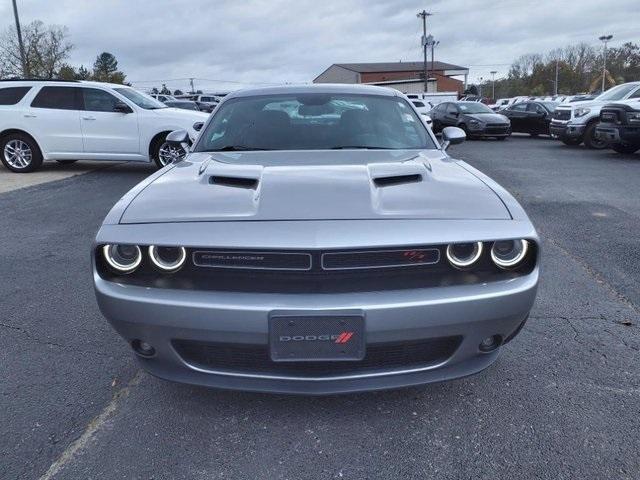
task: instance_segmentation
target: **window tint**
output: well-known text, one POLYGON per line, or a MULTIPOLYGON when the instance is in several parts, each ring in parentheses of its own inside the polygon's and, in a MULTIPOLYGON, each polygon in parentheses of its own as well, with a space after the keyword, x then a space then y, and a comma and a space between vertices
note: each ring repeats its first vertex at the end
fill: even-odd
POLYGON ((84 110, 88 111, 105 112, 114 112, 114 105, 120 101, 108 92, 99 89, 89 88, 82 88, 82 92, 84 101, 84 110))
POLYGON ((527 103, 520 103, 513 105, 510 109, 510 110, 519 112, 523 112, 527 110, 527 103))
POLYGON ((628 97, 630 98, 640 98, 640 88, 633 93, 628 97))
POLYGON ((419 107, 425 107, 425 104, 422 102, 418 101, 414 101, 412 102, 414 106, 419 107))
POLYGON ((10 87, 0 89, 0 105, 14 105, 18 103, 26 94, 32 87, 10 87))
POLYGON ((447 113, 449 114, 453 114, 458 113, 458 111, 455 105, 451 104, 448 104, 447 109, 447 113))
POLYGON ((80 110, 80 89, 76 87, 68 87, 44 86, 38 93, 31 104, 32 107, 39 108, 59 109, 70 110, 80 110))
POLYGON ((436 147, 423 122, 407 102, 399 97, 382 95, 365 95, 342 93, 303 93, 299 94, 279 94, 239 97, 228 100, 217 107, 212 120, 200 135, 195 151, 237 150, 318 150, 363 148, 380 149, 427 149, 436 147))

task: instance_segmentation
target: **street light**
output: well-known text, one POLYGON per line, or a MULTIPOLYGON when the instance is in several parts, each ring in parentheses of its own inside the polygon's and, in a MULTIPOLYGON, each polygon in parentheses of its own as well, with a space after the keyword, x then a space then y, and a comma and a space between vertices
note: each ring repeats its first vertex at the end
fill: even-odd
POLYGON ((492 76, 492 98, 495 103, 495 74, 498 72, 496 71, 491 71, 490 73, 492 76))
POLYGON ((602 81, 602 85, 601 89, 603 93, 605 89, 606 62, 607 48, 607 42, 611 40, 613 37, 613 35, 603 35, 599 37, 599 40, 603 42, 603 64, 602 81))

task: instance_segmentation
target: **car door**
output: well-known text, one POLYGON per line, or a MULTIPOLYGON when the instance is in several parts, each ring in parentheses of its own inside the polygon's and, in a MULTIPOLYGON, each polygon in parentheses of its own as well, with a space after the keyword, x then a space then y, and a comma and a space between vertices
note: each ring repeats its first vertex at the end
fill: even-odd
POLYGON ((134 109, 130 108, 130 112, 126 113, 115 111, 115 105, 125 103, 108 91, 96 88, 82 87, 83 110, 81 114, 81 124, 85 156, 98 159, 125 159, 136 160, 140 155, 140 139, 138 121, 138 115, 134 109))
POLYGON ((71 86, 43 86, 34 97, 29 108, 23 114, 25 125, 38 141, 46 158, 57 159, 76 159, 81 157, 83 153, 83 144, 80 120, 81 101, 79 88, 71 86))
POLYGON ((500 112, 510 119, 512 132, 527 132, 526 127, 526 119, 528 102, 522 102, 511 106, 510 108, 500 112))
POLYGON ((460 113, 458 107, 453 103, 447 103, 445 114, 443 118, 443 127, 450 126, 457 126, 459 118, 460 113))
POLYGON ((536 102, 528 103, 527 110, 527 117, 526 119, 529 133, 540 134, 548 134, 549 115, 547 110, 543 106, 536 102))

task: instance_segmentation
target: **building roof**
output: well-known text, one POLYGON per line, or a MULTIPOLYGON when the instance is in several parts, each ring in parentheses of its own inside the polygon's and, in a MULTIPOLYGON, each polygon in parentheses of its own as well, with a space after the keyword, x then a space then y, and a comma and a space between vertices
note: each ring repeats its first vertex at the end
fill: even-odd
MULTIPOLYGON (((416 62, 392 62, 370 63, 339 63, 334 65, 356 72, 361 73, 396 72, 401 71, 422 71, 424 67, 423 61, 418 61, 416 62)), ((427 64, 428 70, 469 70, 465 67, 443 62, 435 61, 432 68, 430 60, 427 64)))

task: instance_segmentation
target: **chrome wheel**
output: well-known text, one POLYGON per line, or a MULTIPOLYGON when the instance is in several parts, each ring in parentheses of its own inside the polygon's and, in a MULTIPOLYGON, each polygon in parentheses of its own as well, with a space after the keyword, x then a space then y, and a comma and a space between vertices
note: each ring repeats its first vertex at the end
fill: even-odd
POLYGON ((32 151, 28 144, 21 140, 15 139, 7 142, 4 148, 4 158, 7 164, 16 169, 25 169, 31 164, 33 156, 32 151))
POLYGON ((171 145, 168 142, 164 142, 160 147, 158 151, 158 159, 161 165, 165 166, 173 162, 183 159, 186 154, 185 149, 171 145))

